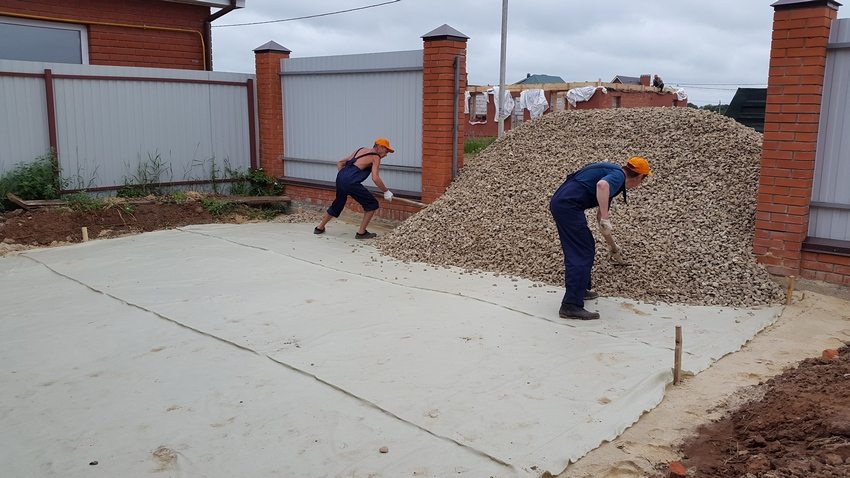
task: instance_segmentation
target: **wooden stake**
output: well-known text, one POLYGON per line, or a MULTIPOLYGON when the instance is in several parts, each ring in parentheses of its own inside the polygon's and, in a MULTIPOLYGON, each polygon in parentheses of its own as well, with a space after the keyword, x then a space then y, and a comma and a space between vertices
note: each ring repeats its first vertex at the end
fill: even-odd
POLYGON ((786 305, 791 305, 795 286, 795 276, 791 274, 788 278, 788 283, 786 293, 786 305))
POLYGON ((673 384, 678 385, 680 381, 681 375, 682 351, 682 328, 678 324, 675 328, 675 344, 674 367, 673 374, 674 372, 674 379, 673 384))
POLYGON ((88 235, 88 231, 87 227, 83 227, 81 228, 82 234, 82 240, 83 242, 87 242, 89 239, 88 235))

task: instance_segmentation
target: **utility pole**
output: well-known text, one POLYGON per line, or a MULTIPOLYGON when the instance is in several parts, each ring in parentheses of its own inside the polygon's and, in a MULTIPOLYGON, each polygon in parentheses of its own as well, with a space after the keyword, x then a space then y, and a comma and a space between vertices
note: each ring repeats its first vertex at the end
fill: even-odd
POLYGON ((500 66, 500 75, 498 97, 497 103, 498 107, 497 113, 498 117, 498 137, 500 138, 504 136, 504 119, 503 115, 504 103, 505 74, 506 58, 507 17, 508 4, 508 0, 503 0, 502 5, 501 45, 500 66))

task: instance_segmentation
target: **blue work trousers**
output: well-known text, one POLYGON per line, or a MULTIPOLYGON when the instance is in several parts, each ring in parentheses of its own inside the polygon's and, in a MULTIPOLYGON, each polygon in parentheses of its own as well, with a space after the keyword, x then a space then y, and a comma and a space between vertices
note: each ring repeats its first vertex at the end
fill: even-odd
POLYGON ((562 303, 583 307, 585 291, 591 289, 591 273, 595 255, 595 241, 587 223, 584 210, 596 205, 595 198, 582 184, 568 179, 556 192, 550 202, 550 211, 557 226, 564 257, 566 291, 562 303))

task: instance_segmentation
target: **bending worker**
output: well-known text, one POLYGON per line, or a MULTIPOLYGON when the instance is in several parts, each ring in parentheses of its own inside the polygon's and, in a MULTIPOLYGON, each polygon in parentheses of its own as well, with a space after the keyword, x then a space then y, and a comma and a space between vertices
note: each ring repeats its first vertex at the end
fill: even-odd
MULTIPOLYGON (((605 236, 610 239, 609 244, 614 244, 611 235, 612 228, 609 216, 609 204, 613 198, 622 193, 625 201, 627 189, 632 189, 640 185, 645 177, 652 174, 648 161, 641 157, 631 157, 623 167, 613 163, 603 162, 589 164, 578 171, 570 174, 554 194, 550 202, 550 210, 558 229, 564 256, 566 291, 559 312, 561 318, 588 320, 599 319, 599 314, 584 309, 584 301, 597 298, 598 294, 591 289, 591 272, 595 255, 595 242, 587 223, 584 211, 597 206, 597 219, 605 236)), ((619 251, 612 246, 612 253, 619 255, 619 251)))
POLYGON ((326 224, 333 218, 339 217, 346 203, 348 195, 352 197, 362 206, 364 213, 360 226, 355 236, 358 239, 370 239, 378 235, 370 232, 366 228, 379 207, 379 203, 361 183, 371 175, 374 183, 384 194, 384 200, 392 201, 393 194, 385 185, 379 175, 380 161, 389 153, 395 152, 386 138, 377 138, 372 148, 360 147, 350 155, 337 162, 338 173, 336 177, 336 198, 328 209, 321 222, 314 230, 314 234, 324 234, 326 224))

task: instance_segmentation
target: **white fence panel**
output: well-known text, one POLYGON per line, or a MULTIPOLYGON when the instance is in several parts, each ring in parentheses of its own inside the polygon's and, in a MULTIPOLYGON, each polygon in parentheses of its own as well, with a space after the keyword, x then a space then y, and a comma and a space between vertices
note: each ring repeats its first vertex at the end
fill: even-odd
MULTIPOLYGON (((381 162, 381 176, 390 189, 417 193, 421 191, 422 133, 423 50, 289 59, 281 61, 281 77, 283 93, 285 149, 285 176, 289 178, 333 182, 336 174, 336 161, 361 146, 370 147, 376 137, 387 137, 396 151, 381 162)), ((364 184, 374 186, 371 179, 364 184)))
MULTIPOLYGON (((45 105, 45 84, 43 78, 33 77, 0 76, 0 175, 11 170, 19 163, 30 163, 36 158, 50 152, 47 116, 45 105)), ((0 61, 0 72, 8 61, 0 61)))
POLYGON ((164 182, 204 181, 223 177, 225 165, 242 172, 251 166, 251 148, 250 125, 247 83, 254 75, 165 69, 113 67, 25 62, 1 62, 0 80, 13 85, 3 96, 21 97, 27 94, 27 101, 12 106, 18 115, 40 119, 41 123, 37 129, 31 125, 13 124, 2 115, 0 120, 10 127, 5 133, 11 138, 39 137, 35 145, 0 146, 5 156, 7 150, 39 150, 39 155, 49 150, 44 78, 3 77, 3 71, 42 75, 45 69, 52 69, 58 154, 62 177, 70 181, 67 188, 110 188, 140 181, 140 168, 157 174, 152 178, 164 182), (28 94, 24 85, 35 91, 28 94))
POLYGON ((850 241, 850 177, 850 19, 838 19, 833 23, 829 42, 817 147, 816 164, 808 234, 813 238, 850 241))

